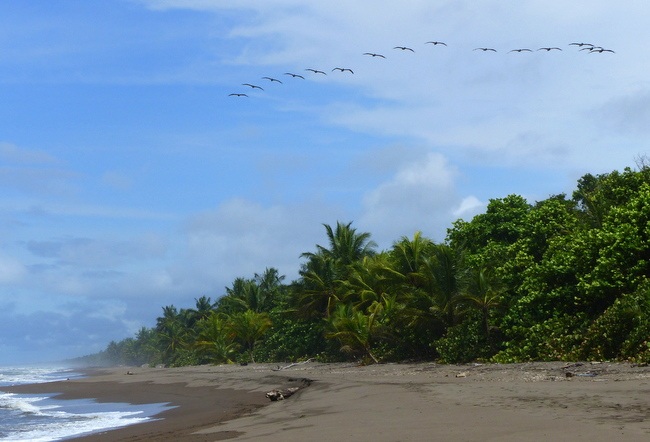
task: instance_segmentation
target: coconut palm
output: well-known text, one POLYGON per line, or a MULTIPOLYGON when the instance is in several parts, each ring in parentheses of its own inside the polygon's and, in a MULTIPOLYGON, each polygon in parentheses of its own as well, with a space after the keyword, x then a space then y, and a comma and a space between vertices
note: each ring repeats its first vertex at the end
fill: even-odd
POLYGON ((403 276, 402 282, 414 287, 423 287, 427 285, 428 274, 423 271, 427 262, 426 260, 430 258, 433 252, 434 244, 431 240, 422 236, 421 232, 416 232, 411 240, 404 235, 400 240, 394 243, 391 251, 392 267, 394 271, 403 276))
POLYGON ((464 266, 462 251, 445 244, 438 244, 433 248, 433 252, 431 258, 425 260, 424 265, 425 271, 428 276, 428 286, 427 291, 432 297, 433 305, 430 310, 439 315, 448 328, 456 324, 456 303, 459 296, 465 283, 466 277, 466 270, 464 266))
POLYGON ((272 326, 271 319, 267 313, 259 313, 252 310, 246 310, 245 312, 233 314, 229 316, 227 323, 227 328, 230 338, 239 343, 244 351, 248 352, 250 356, 250 360, 254 362, 254 354, 255 346, 264 335, 272 326))
MULTIPOLYGON (((348 274, 350 265, 360 260, 365 256, 369 256, 375 254, 376 243, 370 240, 370 233, 357 233, 355 228, 350 227, 352 223, 344 224, 338 222, 334 230, 330 225, 324 224, 329 244, 329 248, 319 245, 316 246, 319 254, 326 258, 332 259, 337 269, 339 278, 344 278, 348 274)), ((309 258, 315 254, 312 253, 305 253, 301 256, 309 258)))
POLYGON ((321 254, 311 254, 308 260, 302 267, 300 271, 301 280, 298 282, 296 293, 298 310, 302 316, 308 317, 312 316, 329 317, 338 301, 339 301, 339 296, 337 292, 338 283, 336 277, 336 273, 334 260, 321 254))
POLYGON ((465 288, 458 298, 459 303, 468 308, 478 310, 481 314, 482 329, 487 339, 490 339, 490 329, 489 320, 491 310, 501 307, 503 300, 503 294, 506 290, 505 286, 500 282, 488 268, 480 267, 471 271, 467 280, 465 288))
POLYGON ((199 330, 195 346, 199 354, 208 361, 212 363, 232 363, 236 353, 237 347, 234 341, 229 338, 227 331, 227 317, 213 312, 209 316, 205 318, 198 323, 199 330))
POLYGON ((350 305, 340 304, 336 308, 329 321, 332 331, 327 333, 326 337, 332 339, 337 339, 341 344, 341 351, 355 355, 361 355, 369 358, 376 363, 380 362, 374 355, 371 349, 371 343, 377 326, 378 310, 374 310, 367 314, 360 310, 356 309, 350 305))

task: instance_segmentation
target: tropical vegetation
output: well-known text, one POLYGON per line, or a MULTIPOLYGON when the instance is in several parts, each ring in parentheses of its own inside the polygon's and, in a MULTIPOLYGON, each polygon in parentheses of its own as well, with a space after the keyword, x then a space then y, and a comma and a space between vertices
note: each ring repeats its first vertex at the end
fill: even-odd
POLYGON ((134 337, 112 343, 95 358, 115 363, 176 365, 260 361, 296 361, 314 357, 322 361, 353 360, 368 363, 425 359, 453 363, 481 360, 503 362, 539 360, 613 360, 650 362, 650 167, 641 161, 638 168, 581 177, 572 195, 559 194, 531 204, 518 194, 490 200, 485 211, 468 221, 458 220, 449 228, 446 239, 439 244, 419 233, 397 239, 389 249, 380 251, 367 232, 358 232, 350 222, 324 226, 327 243, 303 254, 297 280, 289 282, 272 267, 250 277, 236 278, 215 301, 205 296, 194 299, 194 307, 164 306, 154 328, 142 328, 134 337))

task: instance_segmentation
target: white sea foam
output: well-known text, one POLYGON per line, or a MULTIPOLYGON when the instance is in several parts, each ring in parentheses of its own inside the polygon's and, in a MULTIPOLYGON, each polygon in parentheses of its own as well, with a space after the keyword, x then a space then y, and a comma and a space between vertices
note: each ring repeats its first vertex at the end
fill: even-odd
POLYGON ((63 380, 73 377, 78 377, 79 375, 71 369, 63 367, 0 367, 0 386, 4 386, 22 384, 28 384, 48 382, 63 380))
POLYGON ((57 441, 80 435, 132 425, 151 420, 153 416, 168 408, 167 404, 136 405, 117 403, 99 403, 92 399, 70 400, 59 400, 56 396, 38 395, 25 395, 3 392, 1 386, 56 381, 78 376, 75 372, 62 368, 6 367, 0 367, 0 441, 57 441))
POLYGON ((48 409, 57 408, 53 405, 44 407, 39 407, 35 404, 48 398, 47 397, 31 396, 21 396, 14 394, 0 392, 0 408, 10 412, 22 413, 35 415, 39 415, 43 414, 43 411, 48 409))
POLYGON ((59 415, 56 420, 49 420, 40 424, 31 425, 27 428, 17 430, 7 433, 5 437, 0 440, 5 441, 55 441, 84 434, 91 433, 107 429, 112 429, 139 423, 150 420, 150 417, 142 417, 143 411, 137 411, 133 412, 110 412, 75 414, 71 414, 67 413, 59 415))

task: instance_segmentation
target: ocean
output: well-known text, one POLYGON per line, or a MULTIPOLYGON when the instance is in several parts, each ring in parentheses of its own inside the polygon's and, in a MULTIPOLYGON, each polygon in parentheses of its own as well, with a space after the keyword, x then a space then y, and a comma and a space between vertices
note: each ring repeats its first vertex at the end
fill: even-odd
POLYGON ((0 441, 58 441, 75 437, 153 420, 155 415, 170 407, 166 404, 133 405, 124 403, 98 403, 91 398, 79 400, 60 400, 54 395, 30 395, 14 394, 3 391, 3 386, 49 382, 80 377, 80 373, 61 367, 0 367, 0 441))

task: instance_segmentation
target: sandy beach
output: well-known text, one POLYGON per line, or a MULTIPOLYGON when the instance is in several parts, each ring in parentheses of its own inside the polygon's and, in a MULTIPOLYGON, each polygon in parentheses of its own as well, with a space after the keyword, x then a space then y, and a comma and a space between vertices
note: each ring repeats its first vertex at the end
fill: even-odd
POLYGON ((61 393, 63 398, 95 398, 103 402, 170 403, 177 406, 158 415, 159 420, 74 439, 81 441, 212 441, 228 439, 266 441, 425 441, 511 441, 534 440, 575 441, 650 441, 650 367, 624 363, 553 363, 442 365, 431 363, 409 364, 384 364, 360 367, 353 364, 325 364, 310 362, 279 369, 278 364, 262 364, 165 368, 118 368, 94 371, 86 378, 43 384, 21 386, 3 389, 24 393, 61 393), (287 400, 272 402, 265 397, 266 391, 301 387, 287 400))

